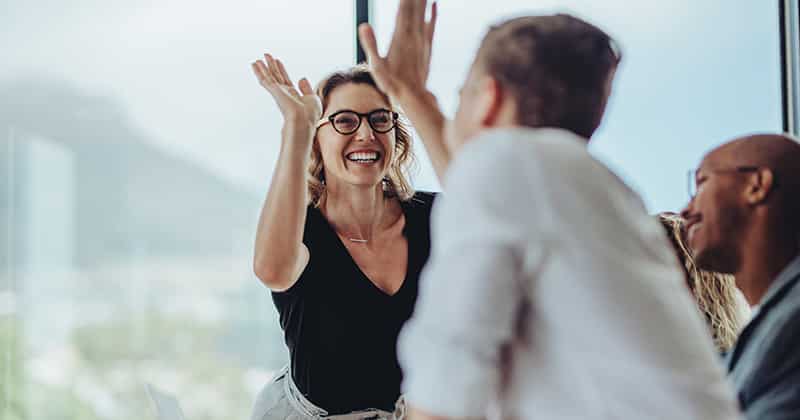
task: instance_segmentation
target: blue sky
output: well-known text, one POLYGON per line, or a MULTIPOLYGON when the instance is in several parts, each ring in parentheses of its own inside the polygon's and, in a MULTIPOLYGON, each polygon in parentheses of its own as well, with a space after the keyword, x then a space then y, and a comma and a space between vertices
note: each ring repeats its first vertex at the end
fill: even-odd
MULTIPOLYGON (((462 82, 475 50, 488 25, 516 14, 566 12, 573 13, 603 28, 621 45, 624 56, 604 122, 592 143, 591 150, 640 193, 651 211, 680 210, 687 200, 686 172, 697 165, 705 152, 728 139, 756 131, 778 131, 782 130, 781 113, 778 13, 776 2, 733 2, 718 0, 699 2, 684 0, 631 2, 622 0, 588 1, 541 0, 536 2, 509 0, 465 4, 448 0, 442 0, 432 65, 430 86, 450 113, 455 109, 458 86, 462 82)), ((385 46, 390 36, 397 1, 380 1, 376 16, 379 41, 385 46)), ((430 172, 423 172, 420 183, 435 185, 430 172)))

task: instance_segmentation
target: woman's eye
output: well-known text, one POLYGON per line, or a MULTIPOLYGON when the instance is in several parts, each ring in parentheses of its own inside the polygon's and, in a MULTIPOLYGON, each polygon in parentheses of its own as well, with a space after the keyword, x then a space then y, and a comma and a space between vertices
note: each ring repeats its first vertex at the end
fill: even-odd
POLYGON ((340 117, 335 120, 336 125, 337 124, 341 124, 346 125, 354 124, 355 120, 353 118, 349 117, 340 117))

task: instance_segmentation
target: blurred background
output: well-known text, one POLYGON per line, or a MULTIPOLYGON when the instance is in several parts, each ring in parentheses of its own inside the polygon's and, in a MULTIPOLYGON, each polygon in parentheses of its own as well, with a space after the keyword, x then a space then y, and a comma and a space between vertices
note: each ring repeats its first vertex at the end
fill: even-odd
MULTIPOLYGON (((252 246, 257 218, 279 150, 281 118, 272 100, 251 75, 250 63, 267 51, 284 60, 294 80, 304 76, 313 81, 356 62, 355 27, 358 18, 370 18, 384 47, 390 38, 398 0, 315 1, 233 0, 224 3, 181 0, 0 0, 0 233, 0 420, 105 419, 136 420, 155 417, 143 387, 148 382, 177 395, 189 420, 247 419, 256 393, 288 359, 268 290, 252 275, 252 246)), ((562 0, 469 2, 442 0, 429 85, 449 115, 456 109, 458 89, 487 25, 521 13, 571 12, 596 24, 615 37, 624 54, 607 115, 590 149, 642 194, 651 212, 680 210, 687 200, 686 174, 710 148, 742 133, 783 131, 780 2, 745 0, 660 1, 562 0)), ((418 189, 440 189, 419 141, 420 164, 414 182, 418 189)))

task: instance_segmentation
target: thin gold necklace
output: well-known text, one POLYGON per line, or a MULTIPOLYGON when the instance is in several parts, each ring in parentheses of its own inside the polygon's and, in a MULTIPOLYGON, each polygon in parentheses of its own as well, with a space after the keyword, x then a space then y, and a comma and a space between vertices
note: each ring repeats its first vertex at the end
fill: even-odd
POLYGON ((357 243, 362 243, 360 244, 368 243, 369 240, 360 238, 351 237, 348 235, 336 231, 336 234, 343 239, 346 239, 352 242, 357 243))

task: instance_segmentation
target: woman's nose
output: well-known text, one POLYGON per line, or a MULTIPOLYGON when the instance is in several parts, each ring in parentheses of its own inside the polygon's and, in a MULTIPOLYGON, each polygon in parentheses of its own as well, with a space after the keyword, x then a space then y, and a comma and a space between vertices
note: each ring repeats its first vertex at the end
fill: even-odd
POLYGON ((356 141, 374 141, 375 139, 374 131, 373 131, 366 118, 362 117, 361 123, 356 133, 356 141))

